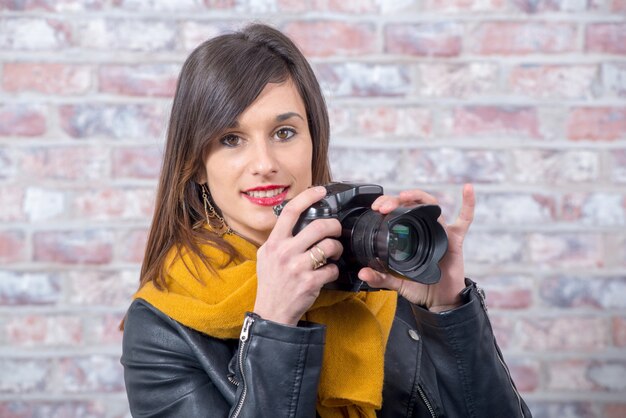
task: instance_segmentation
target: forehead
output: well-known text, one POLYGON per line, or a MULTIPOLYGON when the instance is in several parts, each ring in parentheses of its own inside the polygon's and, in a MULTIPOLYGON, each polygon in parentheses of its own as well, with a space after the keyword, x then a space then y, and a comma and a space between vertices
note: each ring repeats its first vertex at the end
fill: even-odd
POLYGON ((306 110, 304 102, 296 86, 290 78, 281 83, 268 83, 263 89, 259 95, 237 118, 237 122, 241 123, 248 119, 256 117, 274 117, 278 115, 284 120, 285 118, 298 115, 306 121, 306 110))

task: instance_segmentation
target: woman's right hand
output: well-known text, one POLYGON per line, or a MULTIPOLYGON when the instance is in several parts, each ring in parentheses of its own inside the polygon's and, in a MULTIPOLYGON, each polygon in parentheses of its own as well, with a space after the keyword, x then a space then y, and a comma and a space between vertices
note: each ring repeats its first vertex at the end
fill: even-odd
POLYGON ((314 270, 313 256, 318 259, 322 256, 314 246, 318 246, 327 259, 339 259, 343 249, 339 241, 329 237, 339 237, 341 233, 341 223, 336 219, 318 219, 312 222, 293 237, 292 230, 302 212, 325 196, 327 190, 321 186, 308 188, 286 204, 277 220, 276 224, 267 240, 257 251, 257 291, 254 312, 265 319, 294 326, 316 300, 323 285, 337 279, 339 271, 335 264, 330 263, 314 270))

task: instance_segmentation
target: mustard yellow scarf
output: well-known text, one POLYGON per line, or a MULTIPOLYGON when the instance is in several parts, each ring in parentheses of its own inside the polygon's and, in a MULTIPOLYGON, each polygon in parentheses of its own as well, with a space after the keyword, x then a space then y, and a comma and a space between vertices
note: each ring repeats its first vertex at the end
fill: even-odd
MULTIPOLYGON (((376 417, 375 410, 381 408, 385 348, 396 308, 396 294, 388 291, 353 293, 349 292, 327 291, 323 289, 319 297, 302 319, 327 325, 326 340, 318 394, 317 411, 323 417, 376 417)), ((175 320, 193 329, 220 339, 238 338, 246 311, 252 311, 255 302, 257 282, 256 271, 256 257, 257 247, 235 234, 224 236, 239 252, 245 261, 233 262, 219 269, 217 276, 204 266, 196 256, 185 253, 179 258, 172 249, 166 263, 166 290, 160 291, 150 282, 143 286, 133 297, 145 300, 175 320)), ((223 266, 227 255, 210 245, 201 247, 215 266, 223 266)))

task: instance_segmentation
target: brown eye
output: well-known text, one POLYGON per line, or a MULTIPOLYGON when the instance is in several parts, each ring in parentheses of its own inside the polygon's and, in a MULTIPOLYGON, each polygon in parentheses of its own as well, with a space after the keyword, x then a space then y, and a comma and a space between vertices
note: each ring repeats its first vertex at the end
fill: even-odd
POLYGON ((275 134, 275 138, 280 141, 283 141, 291 139, 295 134, 295 130, 287 128, 282 128, 278 130, 277 130, 275 134))
POLYGON ((235 135, 231 134, 222 137, 220 141, 223 145, 224 145, 228 147, 235 147, 241 144, 241 138, 235 135))

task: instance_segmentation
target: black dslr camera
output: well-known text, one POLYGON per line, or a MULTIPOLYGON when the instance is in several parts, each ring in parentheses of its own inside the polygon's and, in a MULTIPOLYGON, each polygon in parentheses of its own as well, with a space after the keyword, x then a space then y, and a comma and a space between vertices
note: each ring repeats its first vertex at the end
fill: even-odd
POLYGON ((325 288, 348 291, 374 290, 358 278, 358 271, 363 267, 368 266, 378 271, 391 273, 397 276, 427 284, 438 283, 441 274, 438 263, 447 250, 448 242, 447 236, 443 228, 437 221, 441 213, 440 207, 435 205, 417 205, 409 207, 399 207, 387 215, 371 210, 372 203, 383 194, 383 187, 372 184, 331 183, 326 185, 327 195, 303 212, 293 230, 294 235, 315 219, 326 218, 337 218, 342 226, 342 233, 339 239, 344 248, 341 258, 336 262, 340 272, 337 280, 326 285, 325 288))

